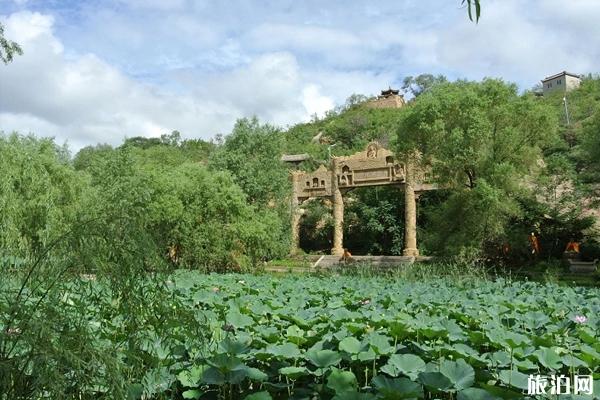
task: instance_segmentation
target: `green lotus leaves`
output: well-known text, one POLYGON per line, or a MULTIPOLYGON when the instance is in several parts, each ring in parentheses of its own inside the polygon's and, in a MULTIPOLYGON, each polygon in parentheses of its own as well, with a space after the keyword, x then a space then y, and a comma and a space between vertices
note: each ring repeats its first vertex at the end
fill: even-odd
POLYGON ((200 381, 204 372, 208 367, 203 365, 201 366, 194 366, 187 370, 180 372, 177 376, 177 378, 184 387, 196 387, 200 381))
POLYGON ((290 366, 292 367, 284 367, 279 369, 278 371, 279 373, 292 379, 297 379, 302 376, 309 375, 310 373, 306 367, 296 367, 290 366))
POLYGON ((548 369, 557 370, 561 367, 562 363, 562 359, 556 352, 556 351, 551 348, 544 348, 544 347, 537 350, 532 354, 538 359, 539 363, 548 369))
POLYGON ((440 372, 423 372, 418 374, 418 381, 427 387, 434 391, 446 391, 452 387, 453 383, 450 379, 440 372))
POLYGON ((357 381, 356 377, 353 372, 341 370, 334 367, 327 379, 327 387, 332 390, 338 395, 342 394, 349 391, 355 391, 357 387, 357 381))
POLYGON ((362 351, 357 355, 357 359, 363 362, 370 361, 377 359, 377 355, 370 346, 367 350, 363 351, 362 351))
POLYGON ((187 390, 183 392, 182 393, 182 397, 185 399, 192 399, 196 400, 200 398, 203 394, 203 392, 197 389, 190 389, 192 390, 187 390))
POLYGON ((465 389, 473 385, 475 377, 474 369, 462 359, 455 361, 443 360, 440 365, 440 372, 450 380, 454 388, 458 390, 465 389))
POLYGON ((251 338, 247 337, 236 337, 238 338, 227 337, 219 343, 219 350, 225 353, 235 355, 239 355, 247 352, 250 350, 251 338))
POLYGON ((396 378, 400 374, 406 375, 412 379, 416 379, 419 373, 425 371, 426 363, 419 357, 412 354, 395 354, 391 356, 386 365, 383 366, 381 370, 391 376, 396 378))
POLYGON ((263 391, 255 393, 249 395, 244 398, 244 400, 272 400, 272 396, 266 391, 263 391))
POLYGON ((286 329, 286 335, 288 339, 289 340, 294 343, 298 345, 302 345, 301 344, 306 342, 305 335, 305 331, 304 331, 296 325, 292 325, 286 329))
POLYGON ((139 384, 140 383, 130 384, 127 390, 127 396, 128 400, 137 400, 141 399, 144 394, 144 389, 143 385, 139 384))
MULTIPOLYGON (((513 365, 519 369, 519 370, 530 371, 534 371, 538 369, 538 365, 530 360, 528 359, 513 359, 513 365)), ((566 362, 565 365, 567 365, 566 362)))
POLYGON ((206 384, 218 385, 222 385, 228 382, 227 374, 214 367, 211 367, 204 371, 202 378, 202 382, 206 384))
POLYGON ((260 370, 256 368, 255 368, 250 367, 246 368, 246 374, 249 379, 255 381, 264 381, 268 379, 268 375, 260 370))
POLYGON ((334 400, 374 400, 378 398, 373 394, 366 392, 347 391, 335 396, 331 399, 334 400))
POLYGON ((505 341, 510 348, 515 348, 520 346, 529 342, 529 338, 527 336, 513 332, 507 332, 505 335, 505 341))
MULTIPOLYGON (((155 388, 156 396, 191 399, 208 398, 216 393, 232 393, 233 398, 248 399, 295 398, 319 398, 341 400, 408 399, 502 400, 524 398, 529 375, 576 374, 587 375, 600 369, 599 325, 596 315, 600 313, 600 291, 520 282, 480 282, 476 285, 457 286, 447 282, 405 282, 383 278, 287 276, 203 275, 190 285, 193 274, 188 272, 184 284, 173 283, 174 295, 190 308, 190 319, 200 322, 212 336, 210 341, 199 339, 195 330, 173 324, 173 337, 159 337, 151 332, 142 332, 144 355, 154 362, 160 361, 162 373, 145 376, 145 383, 155 388), (586 322, 577 324, 571 319, 574 312, 587 316, 586 322), (219 287, 220 291, 213 293, 212 287, 219 287)), ((117 330, 123 328, 123 317, 111 316, 110 326, 117 330)), ((138 399, 150 392, 142 385, 132 398, 138 399)))
POLYGON ((297 358, 301 356, 301 352, 298 346, 293 343, 287 342, 280 345, 270 345, 266 347, 266 352, 271 355, 278 358, 291 359, 297 358))
POLYGON ((496 396, 489 392, 483 389, 477 388, 467 388, 467 389, 460 391, 457 396, 457 400, 500 400, 501 397, 496 396))
POLYGON ((341 355, 338 352, 330 350, 320 350, 316 351, 307 352, 305 356, 307 360, 311 362, 315 366, 319 368, 325 368, 330 366, 337 365, 342 359, 341 355))
POLYGON ((340 341, 339 346, 339 350, 350 354, 355 355, 361 352, 364 348, 364 347, 359 340, 355 338, 350 336, 345 338, 340 341))
POLYGON ((387 336, 383 335, 379 333, 374 333, 369 336, 366 339, 369 345, 377 355, 389 354, 395 350, 391 344, 390 345, 391 338, 387 336))
POLYGON ((499 372, 499 378, 505 385, 517 388, 523 390, 527 390, 528 386, 528 376, 518 371, 514 370, 503 370, 499 372))
POLYGON ((580 358, 585 361, 588 367, 592 368, 597 367, 600 363, 600 353, 590 346, 588 345, 582 345, 580 348, 581 351, 580 358))
POLYGON ((379 375, 373 378, 372 384, 378 391, 382 398, 387 399, 401 399, 424 398, 424 393, 423 388, 421 385, 406 378, 389 378, 382 375, 379 375))
POLYGON ((254 324, 253 318, 243 314, 238 310, 233 309, 229 312, 226 317, 226 322, 236 328, 241 329, 248 327, 254 324))

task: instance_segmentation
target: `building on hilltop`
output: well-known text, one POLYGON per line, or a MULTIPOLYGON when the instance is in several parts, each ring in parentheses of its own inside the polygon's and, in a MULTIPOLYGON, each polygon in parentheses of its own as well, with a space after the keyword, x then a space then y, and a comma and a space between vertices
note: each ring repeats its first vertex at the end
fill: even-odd
POLYGON ((565 71, 560 72, 560 73, 547 77, 542 80, 543 93, 544 95, 560 91, 564 93, 576 88, 580 86, 582 76, 565 71))
POLYGON ((405 106, 405 101, 402 95, 399 94, 399 90, 393 89, 391 87, 386 90, 382 90, 380 95, 375 99, 369 102, 368 106, 372 108, 399 108, 405 106))

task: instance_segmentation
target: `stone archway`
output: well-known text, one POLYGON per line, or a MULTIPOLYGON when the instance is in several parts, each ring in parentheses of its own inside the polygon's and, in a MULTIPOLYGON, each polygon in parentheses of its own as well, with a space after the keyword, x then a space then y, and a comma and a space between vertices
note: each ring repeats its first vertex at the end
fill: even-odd
POLYGON ((417 240, 416 199, 420 192, 437 189, 436 185, 426 182, 425 178, 426 174, 415 166, 419 163, 414 155, 400 161, 396 158, 392 152, 382 147, 376 142, 371 142, 365 150, 350 156, 332 157, 329 169, 322 165, 315 171, 311 173, 300 171, 292 172, 293 193, 292 198, 292 254, 299 252, 299 233, 300 221, 303 211, 301 206, 304 201, 312 198, 325 197, 331 199, 333 207, 334 230, 332 254, 341 256, 344 252, 343 239, 344 207, 343 196, 346 191, 354 188, 387 185, 403 185, 405 194, 405 239, 403 255, 414 257, 419 255, 417 240))

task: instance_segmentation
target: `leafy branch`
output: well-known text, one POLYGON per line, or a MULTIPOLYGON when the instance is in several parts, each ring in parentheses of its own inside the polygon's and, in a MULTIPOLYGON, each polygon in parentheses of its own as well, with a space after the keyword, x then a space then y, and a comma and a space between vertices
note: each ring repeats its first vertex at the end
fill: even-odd
POLYGON ((477 24, 479 20, 481 15, 481 7, 480 0, 462 0, 461 4, 463 5, 467 4, 468 15, 470 20, 476 22, 477 24), (474 10, 474 14, 473 16, 473 12, 474 10))
POLYGON ((9 40, 4 37, 4 27, 0 22, 0 60, 6 64, 7 64, 13 60, 15 54, 18 55, 22 55, 23 53, 22 49, 16 42, 9 40))

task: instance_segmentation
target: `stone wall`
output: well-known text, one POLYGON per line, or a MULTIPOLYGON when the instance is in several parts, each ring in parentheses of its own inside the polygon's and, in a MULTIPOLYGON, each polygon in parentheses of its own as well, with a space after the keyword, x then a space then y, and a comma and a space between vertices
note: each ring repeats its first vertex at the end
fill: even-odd
POLYGON ((376 99, 369 102, 367 107, 374 108, 399 108, 404 106, 405 102, 402 96, 396 95, 385 97, 380 97, 376 99))

